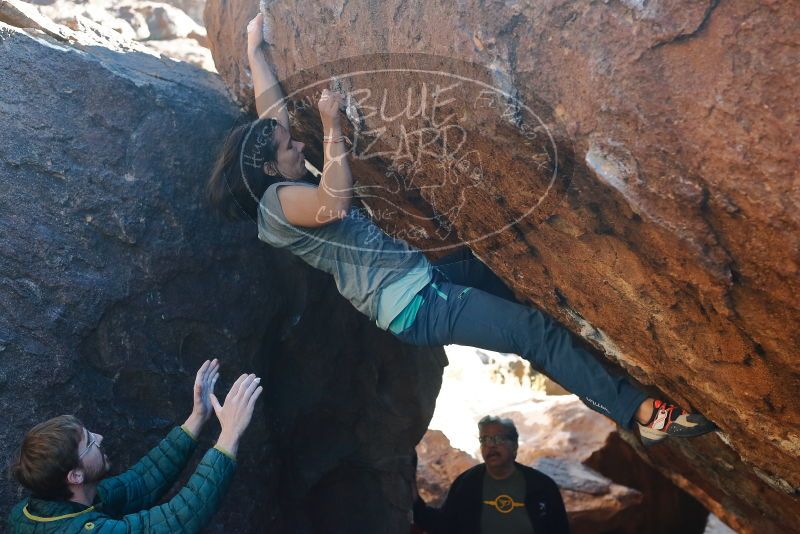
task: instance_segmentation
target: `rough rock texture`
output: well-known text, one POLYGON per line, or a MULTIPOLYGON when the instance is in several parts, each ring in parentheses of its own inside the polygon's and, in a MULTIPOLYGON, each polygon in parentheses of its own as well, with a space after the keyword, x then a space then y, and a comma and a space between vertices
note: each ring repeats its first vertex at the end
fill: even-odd
MULTIPOLYGON (((60 8, 69 10, 78 9, 83 9, 94 12, 97 8, 106 9, 110 6, 119 5, 135 5, 148 2, 140 2, 136 0, 77 0, 73 2, 65 2, 61 0, 31 0, 30 4, 48 7, 48 15, 54 16, 51 18, 58 18, 58 13, 54 12, 56 8, 60 8)), ((163 3, 173 6, 177 8, 189 16, 198 24, 203 25, 203 13, 205 6, 205 0, 168 0, 163 3)))
MULTIPOLYGON (((337 532, 403 531, 410 505, 410 452, 426 429, 440 383, 443 352, 406 347, 372 325, 339 296, 330 278, 258 242, 252 223, 223 224, 210 214, 202 193, 212 160, 223 135, 240 114, 217 77, 191 66, 153 57, 130 43, 63 28, 49 29, 59 40, 34 30, 24 31, 0 22, 0 214, 0 401, 4 414, 0 432, 0 457, 9 460, 25 429, 51 416, 71 411, 104 436, 106 448, 116 467, 128 466, 190 412, 192 375, 203 360, 217 355, 224 363, 218 393, 224 391, 241 371, 254 371, 264 377, 265 394, 240 450, 240 465, 230 493, 208 532, 337 532)), ((4 475, 0 490, 0 509, 7 510, 22 494, 4 475)), ((218 430, 213 422, 204 434, 206 448, 218 430)), ((18 25, 39 24, 16 14, 18 25)))
POLYGON ((205 34, 204 28, 198 24, 185 13, 179 9, 168 4, 159 2, 138 2, 132 5, 125 6, 128 13, 142 15, 147 26, 148 38, 154 40, 165 40, 190 37, 195 38, 200 42, 204 42, 205 34))
MULTIPOLYGON (((429 249, 457 240, 464 241, 516 290, 518 295, 546 309, 641 381, 684 405, 693 406, 718 423, 722 432, 685 443, 670 443, 646 454, 711 509, 726 508, 725 520, 747 531, 800 531, 800 407, 795 400, 800 384, 800 189, 797 172, 800 148, 796 93, 799 82, 800 5, 790 1, 682 0, 675 2, 468 1, 452 4, 416 1, 330 1, 266 2, 272 26, 270 56, 289 94, 317 80, 324 83, 294 94, 291 105, 302 141, 318 140, 315 111, 307 105, 335 73, 344 90, 358 91, 350 114, 356 146, 353 165, 362 195, 379 187, 385 200, 374 202, 403 212, 401 218, 381 217, 383 228, 429 249), (432 88, 447 77, 419 71, 467 72, 436 120, 429 113, 399 117, 410 89, 417 110, 424 80, 432 88), (412 131, 434 148, 449 147, 446 129, 457 125, 467 140, 459 154, 403 146, 412 131), (504 91, 491 90, 480 110, 473 85, 463 79, 475 79, 504 91), (414 72, 357 75, 353 72, 389 68, 425 67, 414 72), (378 113, 384 88, 389 96, 385 114, 378 113), (456 60, 475 62, 474 73, 456 60), (404 53, 435 55, 426 59, 404 53)), ((258 10, 257 1, 209 1, 204 18, 218 71, 244 103, 251 101, 245 69, 244 25, 258 10)))
POLYGON ((147 41, 145 45, 149 48, 157 51, 164 56, 177 60, 184 61, 197 66, 211 72, 215 72, 215 67, 212 58, 208 49, 198 44, 197 40, 192 38, 178 38, 174 39, 157 41, 147 41))
POLYGON ((428 430, 416 448, 418 457, 417 480, 417 489, 421 497, 430 506, 438 507, 443 504, 452 482, 462 473, 481 462, 466 452, 451 446, 450 442, 446 435, 438 430, 428 430))
POLYGON ((595 451, 604 448, 609 434, 614 432, 616 428, 613 422, 588 409, 574 396, 549 396, 522 406, 515 406, 499 415, 513 419, 520 435, 520 447, 519 460, 529 466, 542 457, 558 457, 581 463, 595 451))
MULTIPOLYGON (((104 31, 112 30, 124 39, 139 41, 141 49, 159 53, 171 58, 188 62, 215 73, 215 67, 208 47, 205 29, 201 26, 202 20, 198 21, 176 6, 179 2, 153 2, 142 0, 91 0, 83 2, 76 2, 69 0, 43 0, 34 6, 17 0, 3 0, 4 4, 23 6, 39 11, 49 19, 79 31, 79 27, 89 21, 102 27, 104 31)), ((185 8, 195 13, 202 12, 203 2, 184 2, 185 8)))
POLYGON ((612 432, 607 435, 605 444, 591 452, 590 456, 582 459, 582 463, 623 486, 637 490, 642 494, 642 500, 638 505, 627 508, 615 516, 612 523, 605 525, 607 529, 619 534, 636 534, 642 532, 653 534, 670 534, 678 532, 688 534, 703 532, 707 517, 712 517, 699 501, 686 492, 670 484, 670 480, 645 462, 636 453, 634 449, 626 445, 617 432, 612 432))
MULTIPOLYGON (((542 457, 531 466, 551 477, 559 487, 568 513, 571 530, 577 534, 613 531, 619 523, 615 518, 622 512, 642 502, 642 494, 633 489, 617 484, 582 464, 561 459, 542 457)), ((638 529, 647 530, 647 525, 639 525, 638 529)))
POLYGON ((205 6, 205 0, 167 0, 165 3, 173 6, 179 9, 188 15, 198 24, 203 25, 203 14, 205 6))

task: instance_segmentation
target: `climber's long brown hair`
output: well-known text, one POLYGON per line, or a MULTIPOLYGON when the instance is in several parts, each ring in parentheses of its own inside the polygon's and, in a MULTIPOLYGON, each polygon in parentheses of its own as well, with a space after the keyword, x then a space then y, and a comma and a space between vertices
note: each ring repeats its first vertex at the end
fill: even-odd
POLYGON ((263 169, 263 163, 275 160, 277 148, 272 134, 278 121, 273 118, 265 118, 235 126, 228 134, 213 168, 207 187, 207 197, 213 209, 222 216, 230 220, 240 219, 248 217, 255 221, 257 217, 258 200, 270 185, 281 180, 281 177, 266 174, 263 169))

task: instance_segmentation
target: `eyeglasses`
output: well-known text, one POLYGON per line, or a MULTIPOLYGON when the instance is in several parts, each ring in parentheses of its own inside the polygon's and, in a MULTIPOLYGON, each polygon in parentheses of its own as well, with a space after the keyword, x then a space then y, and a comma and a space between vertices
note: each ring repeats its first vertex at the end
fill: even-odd
POLYGON ((87 429, 87 437, 88 441, 86 449, 78 455, 79 460, 81 459, 91 450, 92 446, 96 446, 99 448, 100 446, 97 440, 95 439, 93 434, 89 434, 87 429))
POLYGON ((501 435, 497 435, 495 436, 480 436, 479 439, 480 444, 485 445, 499 445, 505 443, 509 443, 513 441, 510 437, 501 435))

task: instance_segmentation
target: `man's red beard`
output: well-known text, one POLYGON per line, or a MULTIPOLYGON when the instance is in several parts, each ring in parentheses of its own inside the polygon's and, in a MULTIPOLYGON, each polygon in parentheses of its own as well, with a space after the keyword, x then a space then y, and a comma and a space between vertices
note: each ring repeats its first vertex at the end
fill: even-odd
POLYGON ((96 471, 87 471, 85 477, 86 475, 87 482, 98 482, 102 480, 107 477, 110 471, 111 464, 109 461, 107 456, 103 452, 103 464, 101 468, 95 472, 96 471))

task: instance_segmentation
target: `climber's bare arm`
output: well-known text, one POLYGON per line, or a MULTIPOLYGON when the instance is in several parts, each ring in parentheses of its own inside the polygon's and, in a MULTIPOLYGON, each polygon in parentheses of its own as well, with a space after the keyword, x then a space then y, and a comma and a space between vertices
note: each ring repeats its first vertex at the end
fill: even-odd
POLYGON ((290 132, 288 114, 285 105, 283 92, 273 71, 266 59, 264 48, 263 15, 260 13, 248 23, 247 29, 248 39, 247 51, 253 85, 254 89, 257 112, 261 118, 270 117, 274 118, 290 132))
POLYGON ((318 227, 344 218, 347 214, 352 200, 353 180, 348 161, 348 149, 342 136, 341 119, 342 95, 324 89, 318 103, 322 123, 324 139, 323 144, 325 161, 319 187, 291 186, 280 187, 277 194, 287 221, 294 225, 306 227, 318 227))

